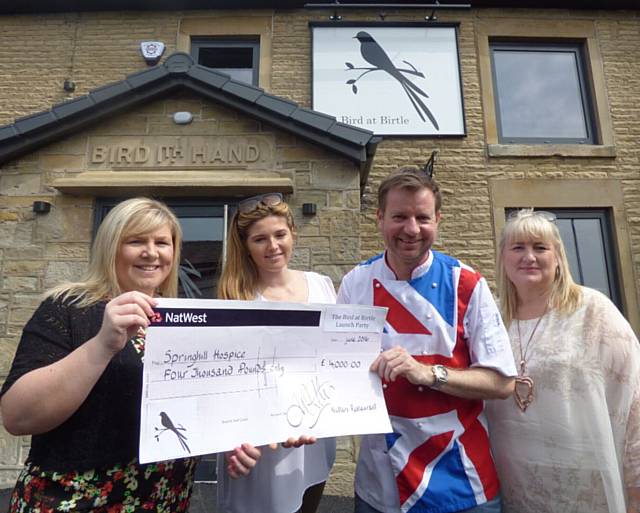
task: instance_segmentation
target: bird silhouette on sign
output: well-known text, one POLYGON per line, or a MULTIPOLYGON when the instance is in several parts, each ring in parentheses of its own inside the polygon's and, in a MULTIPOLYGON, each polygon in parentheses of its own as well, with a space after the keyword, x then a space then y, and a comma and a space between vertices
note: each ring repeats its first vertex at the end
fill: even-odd
POLYGON ((180 423, 176 427, 170 418, 165 412, 161 412, 160 415, 161 419, 162 429, 155 427, 156 433, 155 437, 158 442, 161 434, 167 431, 170 431, 174 433, 178 439, 183 449, 185 449, 190 455, 190 450, 186 442, 187 438, 181 431, 187 431, 180 423))
POLYGON ((366 70, 362 74, 355 79, 350 79, 346 83, 352 86, 352 90, 356 95, 358 90, 356 84, 358 80, 368 73, 375 71, 384 71, 399 82, 413 106, 423 122, 426 122, 425 116, 429 119, 435 128, 439 130, 438 122, 423 101, 421 97, 428 98, 428 95, 404 75, 407 74, 413 75, 424 78, 424 74, 419 71, 408 61, 402 61, 412 69, 403 69, 395 66, 385 51, 368 32, 360 31, 353 37, 360 42, 360 51, 362 56, 365 61, 374 67, 368 68, 357 68, 352 63, 346 62, 346 65, 349 70, 366 70))

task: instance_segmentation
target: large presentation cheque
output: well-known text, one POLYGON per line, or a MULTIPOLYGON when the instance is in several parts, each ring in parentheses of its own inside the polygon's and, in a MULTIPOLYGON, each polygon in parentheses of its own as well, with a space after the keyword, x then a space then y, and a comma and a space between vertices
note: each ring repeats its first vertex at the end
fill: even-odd
POLYGON ((305 434, 322 437, 391 432, 380 379, 368 368, 380 351, 381 334, 386 314, 386 308, 349 305, 331 305, 184 299, 161 299, 156 309, 156 315, 146 334, 141 412, 140 459, 143 463, 230 450, 245 441, 257 446, 305 434))

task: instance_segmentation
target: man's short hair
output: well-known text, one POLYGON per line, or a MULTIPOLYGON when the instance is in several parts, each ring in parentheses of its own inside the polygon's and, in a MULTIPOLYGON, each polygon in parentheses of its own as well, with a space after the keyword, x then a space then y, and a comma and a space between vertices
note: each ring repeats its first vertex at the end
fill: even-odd
POLYGON ((439 185, 420 168, 416 166, 407 166, 398 169, 383 180, 380 184, 378 191, 378 206, 381 212, 385 211, 387 195, 391 189, 400 188, 416 192, 422 189, 427 189, 431 191, 435 198, 435 212, 439 212, 441 207, 442 201, 439 185))

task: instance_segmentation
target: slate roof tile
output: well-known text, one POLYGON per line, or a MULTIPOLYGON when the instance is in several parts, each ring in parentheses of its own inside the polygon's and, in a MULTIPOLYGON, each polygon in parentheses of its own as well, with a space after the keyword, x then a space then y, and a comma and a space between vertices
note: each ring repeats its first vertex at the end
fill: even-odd
POLYGON ((185 53, 173 53, 163 64, 128 75, 124 80, 106 85, 93 90, 86 95, 54 105, 50 110, 37 113, 18 119, 12 124, 0 127, 0 164, 70 134, 96 119, 130 108, 138 102, 143 102, 182 87, 203 95, 230 108, 238 108, 248 115, 264 120, 343 155, 364 165, 369 163, 380 137, 374 137, 372 132, 340 123, 332 116, 305 108, 287 99, 271 95, 258 87, 233 80, 226 74, 195 64, 191 56, 185 53), (39 132, 37 138, 27 137, 35 131, 39 132))

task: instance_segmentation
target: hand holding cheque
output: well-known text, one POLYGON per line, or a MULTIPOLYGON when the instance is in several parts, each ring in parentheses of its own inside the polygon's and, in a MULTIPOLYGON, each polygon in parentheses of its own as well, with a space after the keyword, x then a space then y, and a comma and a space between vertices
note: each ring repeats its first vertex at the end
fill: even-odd
MULTIPOLYGON (((225 456, 226 469, 230 476, 235 479, 248 475, 255 466, 260 458, 262 453, 262 449, 247 443, 242 443, 241 445, 226 453, 225 456)), ((283 448, 295 448, 313 444, 317 441, 316 436, 302 435, 298 438, 290 437, 285 441, 280 444, 283 448)), ((275 443, 269 443, 269 449, 276 450, 279 444, 275 443)))
POLYGON ((380 382, 368 367, 380 352, 380 339, 386 312, 384 308, 347 305, 329 305, 207 300, 159 299, 154 321, 148 330, 144 369, 140 448, 140 460, 149 462, 167 458, 227 451, 246 443, 257 446, 296 437, 325 437, 388 431, 390 427, 380 382), (166 427, 169 418, 173 429, 166 427))

